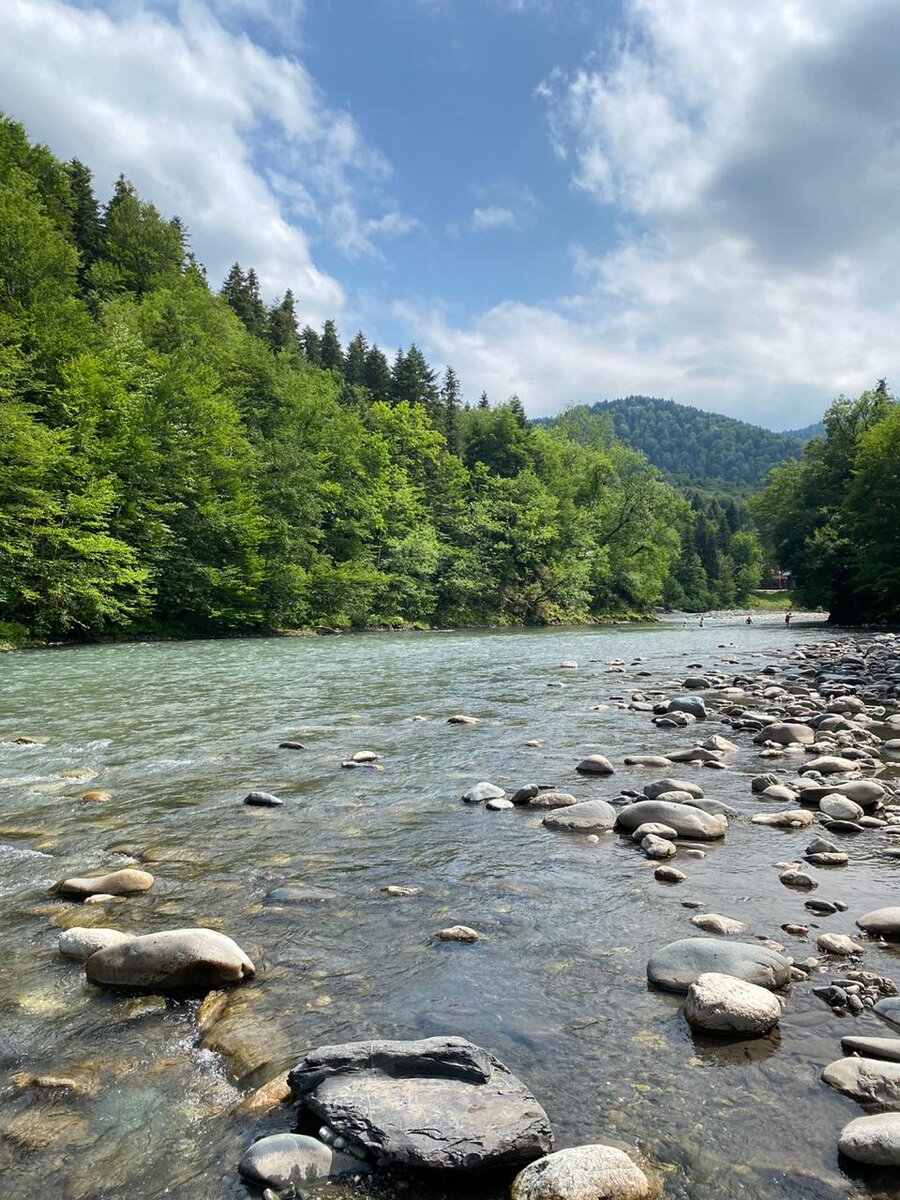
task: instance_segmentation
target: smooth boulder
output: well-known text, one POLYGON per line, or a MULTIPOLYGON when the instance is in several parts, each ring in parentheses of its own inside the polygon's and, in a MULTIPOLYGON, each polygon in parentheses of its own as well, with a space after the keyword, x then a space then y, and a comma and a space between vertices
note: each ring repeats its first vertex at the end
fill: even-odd
POLYGON ((348 1143, 373 1155, 380 1164, 401 1164, 417 1168, 458 1170, 526 1164, 552 1150, 552 1134, 546 1113, 525 1085, 491 1054, 459 1037, 436 1037, 412 1041, 368 1041, 323 1047, 311 1052, 290 1072, 289 1082, 295 1097, 348 1143))
POLYGON ((462 799, 465 803, 472 804, 476 804, 483 803, 490 799, 497 799, 505 797, 506 794, 505 790, 488 782, 479 782, 462 795, 462 799))
POLYGON ((704 794, 700 786, 688 781, 668 777, 650 783, 644 786, 642 790, 644 795, 649 799, 656 799, 668 792, 683 792, 694 798, 702 798, 704 794))
POLYGON ((721 815, 711 815, 693 807, 654 800, 633 802, 617 812, 617 827, 632 834, 640 825, 650 822, 658 822, 672 828, 678 837, 705 840, 714 840, 724 837, 727 827, 727 819, 721 815))
POLYGON ((583 774, 590 774, 609 775, 614 773, 614 768, 610 761, 604 756, 599 754, 594 754, 583 759, 576 767, 576 771, 583 774))
POLYGON ((688 989, 684 1007, 685 1017, 691 1027, 705 1032, 743 1037, 763 1036, 777 1024, 781 1015, 781 1007, 776 997, 766 988, 726 974, 710 972, 699 976, 688 989))
POLYGON ((130 941, 132 936, 116 929, 99 927, 76 927, 65 930, 60 936, 58 943, 58 951, 64 956, 81 961, 85 961, 98 951, 130 941))
POLYGON ((184 995, 205 995, 208 991, 226 984, 238 983, 256 974, 254 964, 233 940, 216 931, 202 928, 189 928, 143 935, 96 952, 85 962, 88 981, 110 988, 184 995))
POLYGON ((643 1200, 651 1195, 651 1186, 646 1176, 625 1152, 615 1147, 599 1143, 584 1145, 559 1151, 533 1162, 516 1176, 511 1189, 511 1200, 643 1200))
POLYGON ((885 1112, 857 1118, 846 1125, 840 1134, 838 1146, 840 1152, 856 1162, 881 1166, 900 1167, 900 1112, 885 1112))
POLYGON ((809 726, 801 723, 777 722, 768 725, 759 731, 753 738, 754 743, 759 744, 770 742, 783 746, 792 744, 813 745, 816 736, 815 731, 809 726))
POLYGON ((154 878, 150 873, 132 868, 125 868, 101 876, 85 877, 69 877, 58 882, 49 889, 50 893, 66 898, 83 899, 95 895, 105 895, 120 896, 141 893, 149 890, 154 885, 154 878))
POLYGON ((616 810, 605 800, 596 799, 557 809, 544 817, 543 824, 549 828, 590 834, 611 830, 615 824, 617 816, 616 810))
POLYGON ((822 1070, 822 1079, 831 1086, 861 1102, 896 1107, 900 1099, 900 1062, 896 1062, 855 1056, 836 1060, 822 1070))
POLYGON ((666 990, 685 992, 701 975, 709 973, 723 974, 772 990, 782 987, 789 982, 791 967, 790 961, 778 952, 760 944, 721 940, 717 938, 692 937, 678 940, 663 947, 652 955, 647 966, 648 982, 666 990))
POLYGON ((870 911, 856 920, 857 926, 866 933, 874 934, 890 940, 900 939, 900 906, 890 906, 870 911))

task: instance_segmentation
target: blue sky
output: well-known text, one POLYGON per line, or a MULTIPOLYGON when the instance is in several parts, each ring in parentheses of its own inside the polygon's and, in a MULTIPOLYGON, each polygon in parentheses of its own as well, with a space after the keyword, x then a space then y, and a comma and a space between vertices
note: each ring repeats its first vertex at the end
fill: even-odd
POLYGON ((636 393, 660 395, 782 429, 815 421, 834 394, 858 392, 882 375, 897 380, 900 235, 894 216, 900 182, 900 6, 890 0, 430 0, 8 0, 0 6, 0 106, 63 157, 78 156, 92 167, 102 196, 121 170, 165 212, 182 215, 215 283, 235 259, 256 268, 269 296, 293 288, 303 317, 315 324, 334 315, 346 340, 359 326, 387 349, 416 340, 437 365, 454 364, 468 396, 518 394, 535 416, 578 402, 636 393))

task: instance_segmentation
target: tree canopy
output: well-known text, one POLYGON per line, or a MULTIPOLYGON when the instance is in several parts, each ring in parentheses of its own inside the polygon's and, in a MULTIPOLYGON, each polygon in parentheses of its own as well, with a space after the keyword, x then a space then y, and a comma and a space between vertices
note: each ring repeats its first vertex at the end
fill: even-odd
MULTIPOLYGON (((704 606, 744 595, 756 560, 746 517, 703 499, 683 498, 635 451, 603 429, 585 432, 575 414, 546 429, 529 422, 518 396, 492 405, 485 394, 470 406, 451 365, 437 371, 414 344, 389 357, 358 330, 344 347, 334 319, 314 329, 290 290, 268 301, 253 268, 234 262, 219 290, 211 288, 179 217, 165 217, 122 176, 107 203, 98 202, 85 164, 60 162, 12 120, 0 119, 0 635, 51 639, 154 631, 200 633, 287 628, 545 622, 648 613, 661 599, 704 606)), ((875 473, 881 442, 867 441, 861 467, 875 473)))

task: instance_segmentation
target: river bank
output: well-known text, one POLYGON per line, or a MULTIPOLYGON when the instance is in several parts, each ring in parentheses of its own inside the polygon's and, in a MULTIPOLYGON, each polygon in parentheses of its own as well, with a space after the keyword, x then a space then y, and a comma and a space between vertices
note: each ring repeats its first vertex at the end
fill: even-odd
MULTIPOLYGON (((807 804, 759 798, 750 781, 770 769, 791 783, 816 755, 782 746, 771 756, 729 707, 771 713, 805 701, 790 689, 817 683, 815 650, 836 636, 817 624, 786 629, 776 614, 770 623, 531 631, 93 647, 6 659, 1 736, 30 736, 43 745, 2 746, 0 929, 10 950, 0 1001, 11 1034, 0 1114, 1 1165, 22 1183, 22 1195, 92 1195, 96 1179, 138 1195, 241 1196, 235 1166, 255 1136, 292 1129, 291 1111, 240 1112, 248 1094, 319 1046, 368 1037, 463 1036, 493 1053, 526 1083, 548 1114, 558 1147, 611 1138, 623 1141, 669 1196, 684 1197, 742 1196, 887 1196, 891 1178, 853 1178, 837 1155, 837 1136, 859 1107, 818 1078, 847 1032, 884 1033, 877 1016, 842 1017, 814 991, 848 970, 816 949, 816 938, 832 930, 862 939, 864 968, 883 978, 899 975, 895 950, 855 929, 855 919, 889 897, 896 867, 881 829, 820 834, 849 847, 846 865, 802 867, 822 882, 811 894, 784 886, 774 862, 800 862, 820 820, 807 804), (771 938, 794 960, 821 958, 806 982, 794 979, 775 1035, 727 1043, 691 1033, 678 996, 646 987, 651 953, 699 931, 692 916, 723 915, 748 927, 736 940, 771 938), (256 976, 230 991, 214 1038, 198 1029, 195 1002, 124 997, 86 983, 82 968, 57 956, 59 931, 88 922, 138 933, 203 924, 233 937, 255 963, 256 976), (731 811, 723 840, 675 839, 679 884, 660 883, 640 846, 622 833, 576 834, 543 824, 548 810, 525 805, 497 812, 458 799, 481 779, 512 795, 523 783, 551 784, 580 800, 628 801, 666 774, 685 779, 731 811), (85 906, 44 894, 63 877, 123 868, 153 873, 151 890, 119 901, 85 906), (734 742, 719 771, 691 762, 653 769, 624 759, 688 749, 716 733, 734 742), (680 729, 651 724, 654 704, 681 696, 704 698, 708 719, 680 729), (27 1076, 76 1077, 85 1091, 47 1095, 12 1078, 27 1076), (788 809, 812 813, 813 828, 759 826, 751 817, 788 809), (613 776, 579 775, 575 765, 593 753, 611 759, 613 776), (284 799, 282 809, 249 809, 241 801, 255 787, 284 799), (434 933, 461 923, 481 935, 471 944, 434 939, 434 933), (810 896, 848 904, 847 915, 810 915, 810 896), (378 755, 377 770, 341 768, 363 749, 378 755), (289 900, 271 893, 303 885, 308 898, 289 900), (685 679, 704 673, 709 687, 684 690, 685 679), (479 724, 447 725, 455 712, 474 716, 479 724), (306 751, 278 750, 287 739, 304 743, 306 751)), ((893 788, 894 768, 877 765, 878 778, 893 788)))

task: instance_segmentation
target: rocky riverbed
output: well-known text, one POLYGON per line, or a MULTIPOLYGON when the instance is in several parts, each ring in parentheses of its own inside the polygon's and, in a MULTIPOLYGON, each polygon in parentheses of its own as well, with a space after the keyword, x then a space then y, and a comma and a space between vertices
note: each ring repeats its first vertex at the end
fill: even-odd
POLYGON ((813 623, 793 628, 708 621, 705 628, 342 639, 328 642, 131 646, 25 655, 9 662, 2 726, 0 925, 8 951, 0 998, 7 1037, 0 1057, 0 1168, 16 1181, 16 1195, 209 1197, 314 1190, 399 1196, 413 1191, 539 1200, 594 1196, 889 1197, 900 1187, 900 956, 900 861, 900 640, 884 635, 841 636, 813 623))

